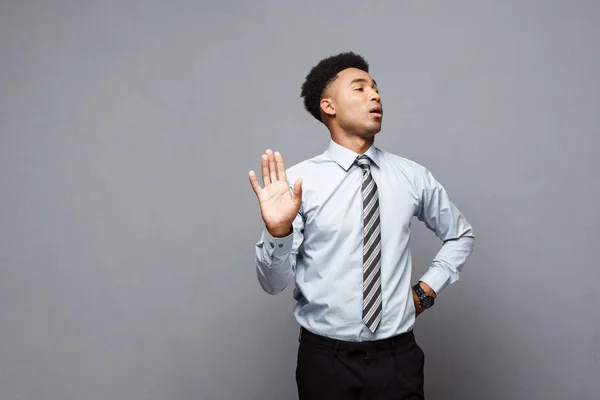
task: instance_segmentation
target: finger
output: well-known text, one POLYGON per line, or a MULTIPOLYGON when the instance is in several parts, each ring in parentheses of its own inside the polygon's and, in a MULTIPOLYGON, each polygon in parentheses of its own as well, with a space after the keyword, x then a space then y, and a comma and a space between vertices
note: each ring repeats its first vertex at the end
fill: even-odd
POLYGON ((286 173, 282 155, 278 152, 275 152, 274 155, 278 173, 278 179, 283 181, 287 181, 286 173))
POLYGON ((293 193, 295 197, 299 197, 301 200, 302 194, 302 186, 303 178, 299 178, 295 181, 293 189, 293 193))
POLYGON ((256 173, 253 171, 249 171, 249 180, 252 187, 256 195, 259 196, 260 193, 262 189, 260 186, 256 176, 256 173))
POLYGON ((261 157, 261 161, 262 175, 263 185, 266 186, 270 184, 271 182, 270 176, 269 172, 268 157, 265 153, 261 157))
POLYGON ((266 152, 269 160, 269 170, 271 182, 276 182, 277 180, 277 174, 276 170, 275 159, 273 153, 269 148, 266 152))

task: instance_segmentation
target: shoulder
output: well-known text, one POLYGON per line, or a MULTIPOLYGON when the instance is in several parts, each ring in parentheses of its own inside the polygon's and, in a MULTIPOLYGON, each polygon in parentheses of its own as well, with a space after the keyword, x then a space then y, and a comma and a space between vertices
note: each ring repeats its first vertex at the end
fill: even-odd
POLYGON ((417 193, 422 193, 427 190, 438 188, 440 185, 428 167, 414 160, 378 149, 381 152, 380 157, 382 165, 392 170, 396 174, 405 178, 412 186, 417 193))
POLYGON ((286 169, 286 174, 289 180, 292 184, 297 178, 319 173, 319 168, 326 164, 331 162, 331 159, 325 154, 323 153, 308 159, 302 161, 287 168, 286 169))
POLYGON ((402 171, 408 175, 416 176, 417 177, 427 175, 429 172, 428 168, 422 164, 416 161, 403 156, 398 155, 378 148, 377 151, 381 160, 382 164, 402 171))

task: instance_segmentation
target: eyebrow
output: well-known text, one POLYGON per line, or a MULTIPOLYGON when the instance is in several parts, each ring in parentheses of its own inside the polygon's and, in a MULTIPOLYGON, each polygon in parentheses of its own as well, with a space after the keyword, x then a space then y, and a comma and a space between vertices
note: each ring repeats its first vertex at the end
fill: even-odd
MULTIPOLYGON (((354 79, 350 84, 351 85, 355 83, 368 83, 368 80, 364 78, 356 78, 358 79, 354 79)), ((377 85, 377 84, 375 80, 373 78, 372 82, 376 87, 377 85)))

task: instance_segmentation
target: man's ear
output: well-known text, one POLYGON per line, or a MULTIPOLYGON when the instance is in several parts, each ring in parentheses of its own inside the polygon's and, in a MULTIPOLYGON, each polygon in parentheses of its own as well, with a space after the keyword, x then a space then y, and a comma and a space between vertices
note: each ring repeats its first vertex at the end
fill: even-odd
POLYGON ((320 102, 320 107, 322 112, 327 115, 331 117, 335 115, 336 114, 335 110, 335 106, 330 98, 322 98, 320 102))

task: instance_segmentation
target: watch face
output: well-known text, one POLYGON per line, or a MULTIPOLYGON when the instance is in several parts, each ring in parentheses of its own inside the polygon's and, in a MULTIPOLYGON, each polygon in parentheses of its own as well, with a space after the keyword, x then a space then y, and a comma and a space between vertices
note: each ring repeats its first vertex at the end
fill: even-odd
POLYGON ((422 307, 427 308, 433 307, 434 301, 433 297, 429 296, 427 296, 421 300, 421 303, 422 307))

